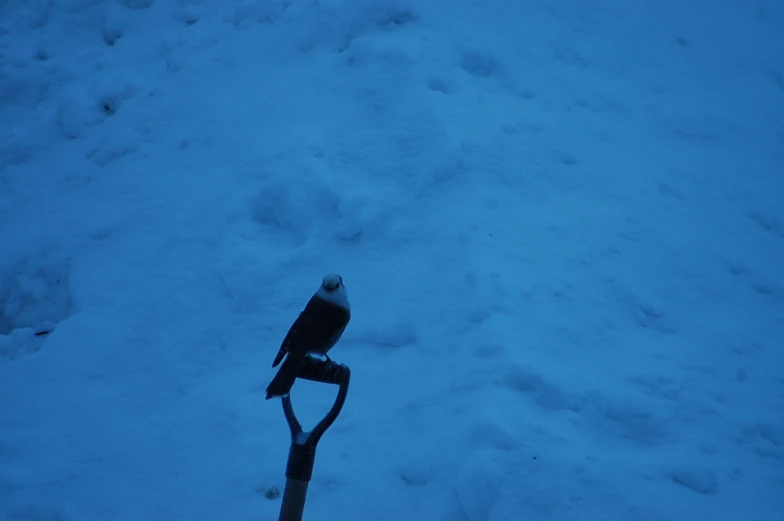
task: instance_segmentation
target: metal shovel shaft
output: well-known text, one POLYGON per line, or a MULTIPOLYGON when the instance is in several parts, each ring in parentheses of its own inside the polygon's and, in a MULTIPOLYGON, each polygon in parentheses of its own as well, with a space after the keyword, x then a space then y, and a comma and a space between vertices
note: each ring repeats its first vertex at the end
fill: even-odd
POLYGON ((279 518, 279 521, 301 521, 302 519, 309 482, 290 478, 286 482, 279 518))

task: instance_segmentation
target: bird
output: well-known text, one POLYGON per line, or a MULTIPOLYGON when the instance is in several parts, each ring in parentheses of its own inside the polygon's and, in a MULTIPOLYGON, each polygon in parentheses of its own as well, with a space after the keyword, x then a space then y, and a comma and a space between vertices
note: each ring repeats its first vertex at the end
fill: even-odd
POLYGON ((312 354, 324 356, 327 361, 331 361, 327 353, 338 342, 350 321, 351 313, 347 293, 342 277, 336 274, 328 274, 323 277, 321 285, 308 302, 288 331, 273 361, 273 368, 283 361, 282 365, 266 389, 266 399, 288 396, 295 381, 305 362, 305 357, 312 354))

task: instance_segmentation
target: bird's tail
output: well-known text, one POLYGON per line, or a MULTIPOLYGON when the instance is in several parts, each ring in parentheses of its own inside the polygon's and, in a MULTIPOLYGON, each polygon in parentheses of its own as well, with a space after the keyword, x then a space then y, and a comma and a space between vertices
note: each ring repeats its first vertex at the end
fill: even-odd
POLYGON ((305 361, 303 356, 293 356, 289 353, 277 373, 268 386, 266 390, 266 399, 277 397, 282 397, 288 395, 299 373, 304 365, 305 361))

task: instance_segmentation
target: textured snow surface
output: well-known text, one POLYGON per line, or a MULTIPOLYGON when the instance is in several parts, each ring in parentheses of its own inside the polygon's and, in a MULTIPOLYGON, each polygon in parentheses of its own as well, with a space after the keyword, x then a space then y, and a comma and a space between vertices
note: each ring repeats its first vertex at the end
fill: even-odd
MULTIPOLYGON (((468 521, 781 521, 784 517, 784 3, 764 0, 713 2, 383 0, 0 0, 0 518, 4 521, 272 521, 278 518, 290 439, 279 401, 263 399, 273 359, 288 328, 326 273, 341 273, 351 298, 352 321, 330 357, 352 369, 351 389, 342 414, 320 442, 304 519, 468 521)), ((306 431, 330 408, 336 389, 298 380, 291 397, 306 431)))

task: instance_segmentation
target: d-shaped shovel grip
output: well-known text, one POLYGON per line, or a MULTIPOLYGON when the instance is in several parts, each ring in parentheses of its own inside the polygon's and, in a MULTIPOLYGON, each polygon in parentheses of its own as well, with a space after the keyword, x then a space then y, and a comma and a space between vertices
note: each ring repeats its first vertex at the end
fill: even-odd
POLYGON ((307 482, 311 479, 314 463, 317 444, 325 432, 334 422, 341 411, 347 396, 350 379, 350 369, 346 366, 330 361, 323 361, 307 356, 305 360, 305 364, 298 376, 300 378, 322 383, 339 385, 339 390, 335 402, 324 418, 309 432, 304 432, 294 412, 290 396, 282 397, 282 404, 284 413, 291 432, 291 445, 286 472, 286 478, 307 482))

